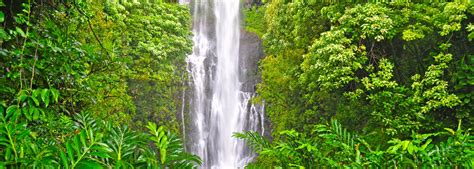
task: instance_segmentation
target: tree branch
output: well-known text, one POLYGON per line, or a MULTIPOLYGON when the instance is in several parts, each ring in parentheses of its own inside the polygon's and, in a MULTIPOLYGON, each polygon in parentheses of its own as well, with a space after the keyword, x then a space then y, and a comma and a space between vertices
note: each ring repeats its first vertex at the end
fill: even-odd
POLYGON ((34 89, 32 87, 35 74, 35 68, 38 58, 37 52, 38 50, 38 43, 36 46, 34 58, 34 63, 32 67, 32 75, 30 81, 30 89, 34 89))
POLYGON ((73 3, 72 3, 77 11, 87 19, 89 29, 90 29, 94 37, 101 47, 107 54, 108 52, 106 48, 105 48, 97 35, 94 31, 93 27, 90 21, 90 18, 81 10, 80 9, 75 2, 74 0, 73 3))

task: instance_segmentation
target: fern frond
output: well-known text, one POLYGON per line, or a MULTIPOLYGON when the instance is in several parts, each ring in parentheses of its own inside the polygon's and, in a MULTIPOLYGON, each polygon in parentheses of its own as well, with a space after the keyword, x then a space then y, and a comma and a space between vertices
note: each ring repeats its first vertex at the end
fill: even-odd
POLYGON ((356 148, 355 147, 355 141, 357 137, 357 136, 348 132, 346 128, 343 128, 341 124, 336 120, 331 120, 331 127, 332 133, 334 133, 335 134, 337 139, 342 143, 348 146, 352 149, 356 148))
POLYGON ((270 146, 270 145, 269 141, 258 133, 253 131, 247 131, 243 133, 235 133, 234 132, 233 137, 244 140, 248 145, 250 148, 258 152, 258 151, 262 151, 265 148, 269 148, 270 146))

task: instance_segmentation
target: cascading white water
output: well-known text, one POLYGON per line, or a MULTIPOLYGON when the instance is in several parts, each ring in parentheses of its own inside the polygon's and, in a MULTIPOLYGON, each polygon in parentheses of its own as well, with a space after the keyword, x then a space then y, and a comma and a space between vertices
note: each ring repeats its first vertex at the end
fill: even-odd
POLYGON ((239 110, 239 106, 241 102, 239 94, 240 90, 239 73, 239 47, 240 43, 239 14, 239 0, 215 0, 214 8, 216 19, 216 50, 217 60, 215 77, 213 87, 213 91, 211 107, 210 128, 211 126, 210 140, 214 153, 217 153, 216 163, 212 167, 220 168, 225 167, 236 167, 240 160, 239 153, 243 148, 242 142, 232 137, 233 132, 238 132, 243 130, 243 125, 240 113, 246 113, 239 110))
POLYGON ((235 168, 244 167, 255 155, 247 151, 243 141, 233 138, 233 133, 246 130, 263 131, 263 107, 252 105, 250 100, 255 93, 242 91, 242 84, 239 78, 242 72, 239 60, 240 30, 240 0, 195 0, 190 3, 193 11, 193 20, 194 46, 193 53, 187 57, 188 69, 190 77, 189 85, 191 89, 191 95, 189 101, 191 122, 188 133, 189 137, 187 142, 191 152, 200 156, 203 161, 203 168, 235 168))
POLYGON ((188 4, 189 2, 189 0, 179 0, 178 3, 181 4, 188 4))
POLYGON ((207 120, 206 114, 207 106, 206 99, 207 97, 206 86, 209 80, 209 75, 206 71, 205 61, 211 53, 211 45, 208 34, 209 14, 209 6, 207 0, 200 0, 195 2, 192 8, 194 11, 193 16, 193 31, 194 35, 193 40, 194 42, 193 53, 187 57, 188 69, 190 76, 190 82, 189 86, 192 86, 193 92, 192 99, 190 100, 191 114, 190 116, 192 120, 191 129, 192 129, 190 137, 191 148, 190 151, 199 156, 200 156, 203 162, 203 167, 207 167, 208 155, 207 145, 208 139, 208 129, 205 125, 207 120))

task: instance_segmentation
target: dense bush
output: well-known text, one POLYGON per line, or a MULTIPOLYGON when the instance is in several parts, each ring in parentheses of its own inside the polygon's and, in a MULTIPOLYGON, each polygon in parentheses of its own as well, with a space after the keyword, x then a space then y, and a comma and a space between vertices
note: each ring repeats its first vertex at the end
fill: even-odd
POLYGON ((186 55, 191 51, 192 43, 190 39, 190 17, 189 10, 182 6, 158 1, 136 1, 132 2, 79 0, 26 0, 0 1, 0 47, 0 168, 194 168, 201 163, 199 158, 184 151, 175 114, 179 99, 175 96, 181 89, 181 79, 186 55))
POLYGON ((336 168, 344 167, 355 168, 377 167, 382 168, 415 168, 419 167, 424 168, 447 168, 451 167, 458 168, 470 168, 474 167, 474 136, 470 135, 471 130, 462 130, 460 123, 456 131, 452 129, 447 128, 442 132, 423 134, 412 133, 411 138, 404 140, 395 138, 389 141, 389 147, 382 150, 380 145, 371 145, 364 140, 364 136, 355 135, 349 132, 344 128, 337 121, 333 120, 330 124, 324 124, 314 125, 312 130, 307 134, 298 132, 294 130, 286 130, 279 133, 282 139, 270 143, 267 139, 254 132, 238 133, 234 134, 234 137, 243 139, 259 154, 259 158, 263 159, 266 163, 262 164, 260 163, 250 164, 247 168, 276 167, 289 168, 293 167, 306 168, 319 168, 323 167, 336 168), (432 142, 437 139, 437 143, 432 142), (439 138, 443 138, 441 142, 439 138))
POLYGON ((266 102, 267 112, 273 123, 275 134, 292 128, 301 131, 315 123, 324 122, 334 117, 346 125, 355 124, 354 129, 367 134, 373 132, 384 133, 378 138, 394 136, 408 137, 411 131, 437 131, 445 127, 455 127, 459 119, 467 126, 472 127, 472 77, 471 73, 474 48, 470 45, 473 36, 472 23, 474 9, 471 3, 450 2, 442 3, 342 3, 338 4, 318 3, 314 1, 291 1, 275 0, 266 4, 266 12, 264 18, 252 19, 251 23, 261 19, 266 28, 263 39, 267 56, 261 63, 262 82, 258 87, 260 98, 266 102))
POLYGON ((42 90, 33 90, 30 95, 20 95, 17 100, 18 104, 8 106, 0 105, 0 160, 0 168, 57 168, 61 166, 65 168, 162 168, 170 167, 183 168, 192 168, 201 163, 199 157, 184 152, 182 143, 179 138, 162 127, 157 128, 155 123, 148 123, 148 133, 130 129, 126 125, 122 126, 115 125, 111 122, 94 118, 90 113, 77 114, 72 117, 61 116, 59 121, 49 121, 47 116, 43 110, 47 108, 49 103, 57 103, 58 94, 55 89, 44 89, 42 90), (53 94, 48 97, 48 93, 53 94))
POLYGON ((469 129, 461 132, 461 128, 457 126, 459 121, 468 129, 473 127, 473 71, 474 47, 472 43, 473 35, 474 7, 471 2, 444 2, 434 3, 412 2, 367 2, 357 1, 337 3, 297 0, 293 1, 281 0, 272 0, 264 4, 265 14, 254 10, 247 11, 247 30, 261 33, 266 55, 260 63, 262 81, 258 86, 259 101, 265 100, 266 112, 272 124, 273 143, 268 143, 253 133, 238 136, 260 143, 256 150, 260 155, 256 163, 249 166, 274 165, 286 168, 291 164, 309 167, 357 167, 378 166, 383 168, 396 166, 405 167, 463 166, 467 168, 472 167, 472 137, 469 129), (329 131, 314 130, 315 124, 325 124, 331 119, 336 119, 344 126, 350 126, 351 133, 359 134, 351 144, 337 140, 337 133, 327 133, 335 126, 325 126, 329 131), (438 133, 445 128, 456 128, 457 132, 450 132, 450 136, 438 133), (433 133, 419 135, 414 133, 433 133))

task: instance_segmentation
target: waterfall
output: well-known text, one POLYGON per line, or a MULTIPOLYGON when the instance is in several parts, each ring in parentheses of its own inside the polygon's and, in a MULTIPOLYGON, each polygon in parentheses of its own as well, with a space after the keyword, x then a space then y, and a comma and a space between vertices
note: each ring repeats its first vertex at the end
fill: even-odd
POLYGON ((239 108, 241 101, 240 97, 239 66, 239 47, 240 43, 239 6, 239 0, 215 0, 216 28, 216 50, 217 60, 215 77, 213 87, 213 93, 211 106, 210 129, 210 137, 215 139, 210 140, 212 153, 218 153, 214 155, 216 163, 215 164, 216 168, 229 167, 234 167, 238 165, 241 154, 238 152, 244 148, 242 142, 232 137, 233 132, 238 132, 243 130, 244 125, 243 121, 245 117, 239 108))
POLYGON ((181 4, 188 4, 189 2, 189 0, 179 0, 178 3, 181 4))
MULTIPOLYGON (((185 117, 184 113, 185 109, 185 98, 186 88, 184 87, 185 83, 184 76, 184 72, 181 77, 182 83, 182 88, 183 86, 182 92, 181 99, 181 109, 180 113, 181 117, 181 123, 183 138, 183 143, 186 144, 186 130, 185 117)), ((184 148, 186 152, 186 147, 184 147, 184 148)))
POLYGON ((190 121, 187 140, 188 151, 200 156, 203 161, 203 168, 241 168, 253 159, 254 154, 248 151, 243 141, 233 138, 233 133, 251 130, 264 132, 263 106, 251 104, 251 98, 255 95, 255 91, 244 90, 243 83, 246 69, 240 58, 239 50, 240 44, 240 0, 194 0, 189 3, 182 2, 190 5, 193 15, 193 38, 194 44, 193 53, 187 57, 189 77, 189 112, 190 121))

